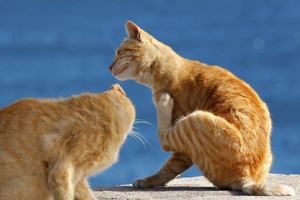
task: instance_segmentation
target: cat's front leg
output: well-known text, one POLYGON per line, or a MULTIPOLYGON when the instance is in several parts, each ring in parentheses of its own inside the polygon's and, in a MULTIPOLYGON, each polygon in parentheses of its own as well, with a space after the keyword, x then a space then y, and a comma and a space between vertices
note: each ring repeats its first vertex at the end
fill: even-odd
POLYGON ((84 179, 83 179, 77 183, 76 187, 75 188, 75 192, 74 196, 75 198, 73 199, 78 200, 96 200, 96 199, 92 192, 86 179, 85 177, 84 179))
MULTIPOLYGON (((136 188, 151 188, 159 186, 163 186, 180 174, 182 173, 193 165, 191 158, 187 154, 183 153, 173 153, 171 156, 157 173, 151 176, 147 177, 143 179, 136 179, 132 185, 136 188)), ((174 101, 168 93, 162 93, 159 98, 157 102, 154 100, 157 109, 158 127, 158 132, 160 140, 164 150, 168 150, 168 142, 164 138, 169 129, 171 128, 172 124, 171 120, 172 116, 172 110, 174 105, 174 101)))
POLYGON ((74 182, 73 178, 74 170, 72 164, 65 161, 55 161, 57 162, 49 163, 49 165, 47 171, 47 176, 48 186, 55 200, 74 200, 74 182))
POLYGON ((165 139, 167 131, 171 128, 172 124, 172 112, 174 105, 174 100, 170 95, 169 93, 165 92, 161 94, 157 103, 156 104, 157 111, 158 129, 158 133, 159 139, 163 149, 166 151, 170 151, 169 145, 167 140, 165 139))
POLYGON ((143 179, 136 179, 132 185, 136 188, 144 188, 142 189, 152 188, 160 186, 164 186, 170 181, 177 177, 177 176, 185 171, 193 165, 193 163, 191 159, 187 154, 181 153, 173 153, 159 171, 153 175, 147 177, 143 179))

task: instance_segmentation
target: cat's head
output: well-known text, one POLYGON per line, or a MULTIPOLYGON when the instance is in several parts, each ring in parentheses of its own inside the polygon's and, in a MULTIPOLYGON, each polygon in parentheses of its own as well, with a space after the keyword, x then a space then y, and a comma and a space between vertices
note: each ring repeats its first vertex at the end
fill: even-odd
POLYGON ((124 129, 125 129, 124 133, 129 133, 135 120, 136 113, 135 108, 130 99, 126 97, 126 94, 119 84, 113 84, 107 92, 105 92, 108 96, 109 102, 117 111, 117 116, 115 117, 119 118, 118 122, 123 124, 124 129))
POLYGON ((109 68, 112 74, 119 80, 134 79, 137 77, 142 70, 149 67, 155 58, 157 53, 157 46, 160 42, 146 32, 140 28, 135 24, 129 21, 127 21, 126 25, 126 29, 128 36, 118 48, 115 55, 114 61, 109 68))

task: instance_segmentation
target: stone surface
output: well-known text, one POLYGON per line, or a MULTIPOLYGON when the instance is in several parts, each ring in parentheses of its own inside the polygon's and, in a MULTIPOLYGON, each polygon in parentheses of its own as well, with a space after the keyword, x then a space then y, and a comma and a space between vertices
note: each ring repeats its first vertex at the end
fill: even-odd
POLYGON ((132 187, 132 184, 128 184, 119 186, 106 186, 96 187, 92 188, 97 199, 102 200, 114 199, 115 200, 145 200, 151 199, 168 200, 173 199, 180 200, 203 199, 218 199, 216 200, 230 199, 237 200, 244 199, 248 200, 253 199, 261 200, 265 199, 272 200, 280 199, 283 200, 287 199, 296 200, 300 200, 300 175, 292 175, 270 174, 268 178, 268 182, 288 185, 294 189, 296 193, 296 196, 286 197, 288 196, 281 197, 257 196, 243 195, 240 191, 224 190, 216 190, 210 182, 206 180, 203 176, 198 177, 186 178, 179 178, 172 181, 165 187, 161 187, 153 189, 136 189, 132 187))

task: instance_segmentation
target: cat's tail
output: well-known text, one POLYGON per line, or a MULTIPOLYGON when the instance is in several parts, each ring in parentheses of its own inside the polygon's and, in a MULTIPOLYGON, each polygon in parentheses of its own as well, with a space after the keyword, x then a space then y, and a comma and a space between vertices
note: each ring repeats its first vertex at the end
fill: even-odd
POLYGON ((295 195, 295 193, 294 189, 286 185, 276 184, 272 184, 264 182, 258 183, 254 181, 251 179, 246 179, 243 184, 242 187, 242 192, 245 194, 253 195, 272 196, 291 196, 295 195))

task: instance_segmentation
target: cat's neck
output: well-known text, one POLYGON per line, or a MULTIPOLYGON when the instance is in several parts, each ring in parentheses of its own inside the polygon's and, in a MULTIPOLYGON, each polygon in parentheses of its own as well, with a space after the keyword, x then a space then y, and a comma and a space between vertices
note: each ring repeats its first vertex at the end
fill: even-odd
POLYGON ((176 53, 168 46, 161 43, 156 46, 157 47, 156 52, 152 54, 152 56, 145 61, 146 66, 141 69, 138 76, 136 76, 135 80, 140 83, 144 84, 149 87, 153 90, 158 90, 159 88, 172 87, 175 83, 179 81, 178 75, 182 72, 184 68, 182 65, 184 59, 176 53))

